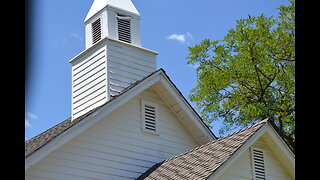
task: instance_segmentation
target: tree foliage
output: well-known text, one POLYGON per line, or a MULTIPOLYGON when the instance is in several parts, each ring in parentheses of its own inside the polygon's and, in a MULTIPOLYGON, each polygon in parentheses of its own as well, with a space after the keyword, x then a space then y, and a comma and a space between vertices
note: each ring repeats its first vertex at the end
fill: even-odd
POLYGON ((188 64, 195 65, 197 76, 197 84, 189 96, 190 100, 196 102, 197 108, 207 124, 219 119, 223 121, 224 126, 219 132, 224 133, 235 127, 243 127, 267 118, 277 126, 280 133, 290 145, 294 148, 295 136, 295 1, 291 0, 288 6, 283 5, 278 8, 279 12, 278 17, 267 17, 263 14, 259 16, 249 16, 248 18, 238 20, 235 28, 230 29, 225 37, 221 40, 214 40, 206 39, 194 46, 189 48, 188 64))

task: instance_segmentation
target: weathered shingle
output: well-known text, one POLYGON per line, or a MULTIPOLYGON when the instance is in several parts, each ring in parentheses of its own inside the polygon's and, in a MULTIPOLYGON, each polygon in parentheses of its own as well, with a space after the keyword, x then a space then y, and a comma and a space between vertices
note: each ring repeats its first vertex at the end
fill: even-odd
POLYGON ((195 179, 199 180, 206 179, 235 153, 245 142, 267 122, 267 119, 251 126, 234 133, 227 136, 211 142, 207 143, 189 151, 166 160, 155 165, 146 172, 140 176, 137 180, 156 180, 160 179, 164 180, 169 179, 167 180, 195 179))
POLYGON ((140 80, 135 82, 125 89, 119 94, 115 96, 112 96, 110 100, 106 103, 100 106, 93 109, 81 116, 73 120, 72 121, 70 117, 66 120, 47 130, 25 142, 25 158, 27 157, 45 145, 49 142, 54 139, 65 131, 84 119, 91 114, 99 109, 126 92, 130 89, 137 85, 141 82, 159 71, 165 71, 162 69, 160 69, 155 71, 149 75, 140 80))
POLYGON ((27 157, 36 151, 55 138, 62 133, 76 124, 95 111, 101 107, 101 106, 92 110, 77 118, 72 121, 70 117, 66 120, 62 122, 47 130, 25 142, 25 157, 27 157))
MULTIPOLYGON (((170 79, 162 68, 160 68, 160 69, 153 72, 147 76, 139 80, 132 84, 117 95, 115 96, 111 96, 110 100, 104 104, 98 107, 97 107, 81 116, 73 120, 70 118, 45 131, 38 135, 25 142, 25 158, 26 158, 47 144, 58 136, 78 123, 94 112, 114 100, 121 95, 124 94, 131 89, 149 77, 156 73, 160 71, 162 71, 164 75, 168 78, 175 88, 177 88, 174 84, 170 79)), ((184 98, 179 90, 177 89, 180 94, 184 98)), ((196 113, 199 118, 201 119, 199 115, 196 113)), ((213 133, 210 131, 214 137, 215 137, 213 133)), ((209 127, 205 125, 208 129, 209 129, 209 127)), ((189 106, 191 107, 190 103, 189 106)))

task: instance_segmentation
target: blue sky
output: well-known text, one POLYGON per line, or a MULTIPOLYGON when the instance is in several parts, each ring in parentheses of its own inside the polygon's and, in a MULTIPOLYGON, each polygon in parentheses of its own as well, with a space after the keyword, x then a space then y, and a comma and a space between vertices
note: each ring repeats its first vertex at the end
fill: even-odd
MULTIPOLYGON (((25 101, 25 139, 29 139, 59 123, 71 117, 71 65, 68 61, 85 49, 84 31, 85 27, 83 22, 94 0, 32 0, 29 26, 30 30, 29 61, 29 70, 25 101)), ((221 39, 227 34, 228 29, 235 27, 237 19, 246 18, 250 15, 259 15, 263 13, 267 16, 277 16, 277 7, 290 4, 287 0, 199 0, 195 1, 187 0, 132 0, 141 15, 141 33, 142 47, 159 52, 157 59, 157 68, 163 68, 178 88, 187 99, 190 91, 196 84, 196 75, 194 67, 187 65, 188 46, 192 46, 207 38, 214 40, 221 39)), ((217 122, 212 124, 214 134, 219 135, 218 130, 221 124, 217 122)), ((195 102, 190 104, 195 106, 195 102)))

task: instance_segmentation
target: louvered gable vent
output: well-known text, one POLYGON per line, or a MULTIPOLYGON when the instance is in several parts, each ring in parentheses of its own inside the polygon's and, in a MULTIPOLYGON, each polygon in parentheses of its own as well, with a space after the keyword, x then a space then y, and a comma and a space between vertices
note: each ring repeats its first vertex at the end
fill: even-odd
POLYGON ((264 152, 255 148, 253 148, 252 151, 252 158, 253 172, 254 180, 265 180, 266 178, 265 166, 264 159, 264 152))
POLYGON ((145 120, 144 118, 145 122, 145 129, 151 130, 152 131, 156 131, 156 120, 155 107, 150 106, 146 105, 144 106, 145 120))
POLYGON ((141 99, 141 104, 142 122, 142 129, 143 131, 155 134, 158 134, 158 126, 159 128, 158 121, 158 108, 157 104, 148 101, 142 100, 141 99))
POLYGON ((100 40, 101 38, 101 21, 99 17, 97 20, 92 23, 92 36, 93 44, 94 44, 100 40))
POLYGON ((123 16, 119 15, 117 16, 118 22, 118 38, 121 42, 122 41, 126 42, 131 43, 131 22, 130 24, 131 17, 123 16))

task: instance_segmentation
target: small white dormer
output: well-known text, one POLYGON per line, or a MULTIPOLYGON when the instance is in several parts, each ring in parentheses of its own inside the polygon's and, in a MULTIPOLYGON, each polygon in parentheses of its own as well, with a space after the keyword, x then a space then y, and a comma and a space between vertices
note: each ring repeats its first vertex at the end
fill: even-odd
POLYGON ((86 17, 84 22, 86 26, 86 50, 100 40, 106 37, 113 39, 118 40, 132 44, 137 46, 141 46, 140 33, 140 15, 139 13, 131 1, 132 0, 95 0, 92 5, 86 17))

